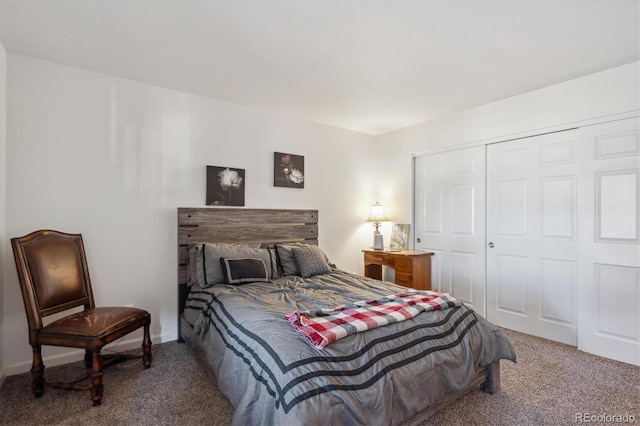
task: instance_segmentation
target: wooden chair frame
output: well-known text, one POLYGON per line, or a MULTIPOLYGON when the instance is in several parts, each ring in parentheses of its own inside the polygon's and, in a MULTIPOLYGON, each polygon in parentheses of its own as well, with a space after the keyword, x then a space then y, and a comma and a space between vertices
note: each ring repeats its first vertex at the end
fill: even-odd
POLYGON ((128 307, 114 307, 96 308, 91 284, 82 235, 49 230, 40 230, 11 241, 29 327, 29 342, 33 349, 32 378, 32 391, 37 398, 43 395, 45 385, 66 390, 89 390, 94 405, 100 405, 103 393, 102 376, 103 368, 123 359, 142 358, 144 367, 149 368, 152 361, 150 333, 150 314, 146 310, 128 307), (91 369, 90 373, 71 383, 44 383, 44 365, 41 352, 41 345, 61 346, 85 349, 85 366, 91 369), (143 327, 142 356, 105 356, 100 353, 105 345, 134 331, 143 327), (81 306, 83 310, 56 320, 45 326, 42 321, 44 317, 81 306), (87 377, 91 377, 91 387, 77 383, 87 377))

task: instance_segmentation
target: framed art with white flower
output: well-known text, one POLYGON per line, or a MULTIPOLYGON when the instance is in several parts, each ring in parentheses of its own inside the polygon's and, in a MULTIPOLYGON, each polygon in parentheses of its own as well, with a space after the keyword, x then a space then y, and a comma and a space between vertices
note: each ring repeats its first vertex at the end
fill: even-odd
POLYGON ((279 187, 304 188, 305 173, 304 166, 304 156, 285 153, 274 152, 274 186, 279 187))
POLYGON ((207 166, 206 195, 206 205, 245 206, 245 169, 213 166, 207 166))

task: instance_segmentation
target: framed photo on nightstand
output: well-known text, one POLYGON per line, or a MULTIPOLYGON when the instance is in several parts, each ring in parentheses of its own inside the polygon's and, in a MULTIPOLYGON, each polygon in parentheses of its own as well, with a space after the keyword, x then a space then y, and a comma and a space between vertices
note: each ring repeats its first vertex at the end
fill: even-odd
POLYGON ((398 251, 407 250, 408 246, 409 230, 409 224, 393 224, 392 227, 390 246, 390 251, 398 251))

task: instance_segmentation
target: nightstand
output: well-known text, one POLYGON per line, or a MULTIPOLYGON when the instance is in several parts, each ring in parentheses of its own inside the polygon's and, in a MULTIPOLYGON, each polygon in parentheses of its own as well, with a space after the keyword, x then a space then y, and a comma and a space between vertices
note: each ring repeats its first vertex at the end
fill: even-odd
POLYGON ((387 266, 393 268, 395 272, 395 283, 403 286, 421 290, 431 290, 431 256, 435 253, 420 251, 385 251, 381 250, 363 249, 364 257, 364 275, 367 277, 382 280, 382 266, 387 266))

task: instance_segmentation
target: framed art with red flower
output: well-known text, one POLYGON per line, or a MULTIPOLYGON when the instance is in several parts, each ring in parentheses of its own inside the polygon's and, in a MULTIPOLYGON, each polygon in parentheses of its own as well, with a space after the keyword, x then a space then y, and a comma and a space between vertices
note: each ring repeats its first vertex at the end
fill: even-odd
POLYGON ((274 187, 304 188, 305 177, 304 156, 286 153, 274 152, 274 187))

